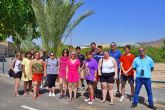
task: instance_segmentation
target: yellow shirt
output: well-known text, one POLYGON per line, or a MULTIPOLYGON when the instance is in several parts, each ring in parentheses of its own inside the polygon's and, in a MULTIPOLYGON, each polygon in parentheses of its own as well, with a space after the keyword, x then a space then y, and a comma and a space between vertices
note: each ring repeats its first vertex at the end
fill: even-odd
POLYGON ((23 58, 22 65, 26 67, 25 68, 26 77, 24 77, 24 72, 22 75, 22 80, 24 81, 28 81, 32 80, 32 75, 30 71, 30 66, 31 60, 27 59, 28 58, 23 58))

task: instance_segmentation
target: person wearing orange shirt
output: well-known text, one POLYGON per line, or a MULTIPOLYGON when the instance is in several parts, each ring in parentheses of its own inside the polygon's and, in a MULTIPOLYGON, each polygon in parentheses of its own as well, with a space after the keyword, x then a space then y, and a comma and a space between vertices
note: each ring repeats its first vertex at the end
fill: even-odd
MULTIPOLYGON (((131 97, 133 97, 134 93, 134 71, 132 67, 132 64, 135 58, 135 57, 134 55, 130 53, 131 48, 130 45, 126 45, 124 48, 125 53, 120 57, 121 67, 121 91, 122 95, 119 101, 122 102, 125 98, 125 85, 128 80, 129 85, 130 83, 131 91, 131 97)), ((131 101, 132 103, 132 100, 131 101)))

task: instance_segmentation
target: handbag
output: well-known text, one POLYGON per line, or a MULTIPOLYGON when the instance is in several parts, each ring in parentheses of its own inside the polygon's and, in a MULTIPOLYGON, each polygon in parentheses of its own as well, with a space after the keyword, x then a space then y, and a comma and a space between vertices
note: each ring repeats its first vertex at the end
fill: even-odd
POLYGON ((11 69, 9 69, 8 73, 9 77, 13 77, 14 71, 11 69))
MULTIPOLYGON (((9 69, 8 73, 9 77, 13 77, 13 73, 14 74, 16 73, 11 69, 9 69)), ((13 68, 14 68, 16 60, 15 62, 14 60, 13 68)))

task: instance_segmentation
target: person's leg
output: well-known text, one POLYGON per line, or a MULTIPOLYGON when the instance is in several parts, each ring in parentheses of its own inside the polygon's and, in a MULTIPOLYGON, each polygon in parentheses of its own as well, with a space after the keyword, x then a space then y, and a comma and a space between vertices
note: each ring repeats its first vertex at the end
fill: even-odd
POLYGON ((84 82, 84 78, 81 78, 81 86, 84 88, 85 87, 84 82))
POLYGON ((116 96, 119 96, 120 94, 120 69, 118 69, 117 77, 116 81, 116 85, 117 89, 116 96))
POLYGON ((28 81, 24 81, 24 96, 27 96, 27 87, 28 81))
POLYGON ((30 94, 32 94, 32 80, 31 80, 29 82, 28 80, 28 85, 29 87, 28 86, 30 94))
POLYGON ((142 86, 143 82, 142 78, 136 78, 135 90, 134 97, 133 104, 137 105, 138 101, 139 93, 142 86))
POLYGON ((19 78, 15 78, 14 93, 14 95, 16 96, 20 95, 18 94, 18 90, 20 79, 19 78))
POLYGON ((67 87, 68 83, 65 81, 63 82, 63 86, 64 94, 63 92, 64 96, 66 96, 67 90, 68 85, 67 87))
POLYGON ((77 83, 75 83, 73 84, 74 88, 74 99, 78 98, 77 97, 77 89, 79 85, 78 81, 77 83))
POLYGON ((59 78, 60 91, 60 93, 61 97, 63 94, 63 79, 61 78, 59 78))
POLYGON ((55 95, 55 85, 57 77, 57 75, 52 75, 52 91, 54 97, 55 95))
POLYGON ((108 88, 110 99, 111 99, 110 104, 114 104, 114 94, 113 85, 115 84, 111 83, 108 83, 108 88))
POLYGON ((72 83, 67 84, 69 85, 69 96, 71 100, 72 98, 72 83))
POLYGON ((94 92, 93 85, 90 84, 88 85, 89 91, 90 100, 93 101, 94 99, 94 92))
POLYGON ((144 85, 146 89, 148 97, 149 106, 154 106, 153 102, 153 98, 151 84, 151 79, 150 78, 146 78, 145 80, 144 78, 144 85))
POLYGON ((131 88, 131 97, 135 96, 134 95, 134 78, 133 77, 129 77, 128 80, 129 84, 131 88))
POLYGON ((38 87, 38 82, 37 81, 33 81, 33 87, 34 85, 33 90, 33 99, 36 99, 37 95, 37 87, 38 89, 37 85, 38 87))
POLYGON ((102 94, 103 100, 100 102, 105 102, 106 101, 107 91, 107 83, 105 82, 103 82, 101 83, 102 87, 102 94))

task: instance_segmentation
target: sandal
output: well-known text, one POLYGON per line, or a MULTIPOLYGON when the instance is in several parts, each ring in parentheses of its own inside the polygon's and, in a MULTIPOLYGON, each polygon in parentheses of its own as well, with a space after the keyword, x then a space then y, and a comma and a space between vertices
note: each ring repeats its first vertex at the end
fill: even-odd
POLYGON ((14 97, 18 97, 20 95, 15 93, 14 96, 14 97))
POLYGON ((24 93, 23 96, 26 97, 28 96, 27 93, 24 93))
POLYGON ((74 101, 78 101, 75 97, 74 99, 73 97, 74 101))
POLYGON ((105 103, 106 101, 105 100, 101 100, 100 103, 105 103))
POLYGON ((110 102, 110 105, 114 105, 114 103, 112 102, 110 102))

